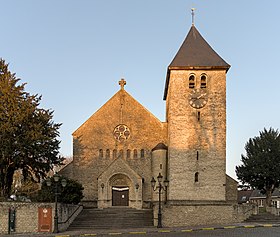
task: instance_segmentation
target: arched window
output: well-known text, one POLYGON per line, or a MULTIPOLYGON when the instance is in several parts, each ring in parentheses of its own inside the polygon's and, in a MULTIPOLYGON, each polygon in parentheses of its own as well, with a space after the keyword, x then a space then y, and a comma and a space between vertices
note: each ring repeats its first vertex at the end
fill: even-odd
POLYGON ((114 160, 117 156, 117 150, 115 148, 113 151, 113 158, 114 160))
POLYGON ((121 158, 123 158, 123 152, 122 148, 119 152, 120 159, 121 158))
POLYGON ((207 78, 205 74, 202 74, 200 79, 201 79, 200 83, 200 87, 202 88, 206 88, 207 86, 207 78))
POLYGON ((110 150, 108 148, 106 151, 106 158, 110 158, 110 150))
POLYGON ((129 159, 131 155, 131 150, 129 148, 127 151, 127 158, 129 159))
POLYGON ((137 149, 134 149, 134 158, 137 158, 137 149))
POLYGON ((144 158, 145 154, 145 153, 144 149, 141 149, 141 158, 144 158))
POLYGON ((103 158, 103 149, 99 149, 99 157, 102 158, 103 158))
POLYGON ((199 172, 196 172, 195 175, 195 182, 198 182, 199 178, 199 172))
POLYGON ((190 89, 195 88, 195 76, 194 75, 190 75, 189 78, 189 88, 192 88, 190 89))

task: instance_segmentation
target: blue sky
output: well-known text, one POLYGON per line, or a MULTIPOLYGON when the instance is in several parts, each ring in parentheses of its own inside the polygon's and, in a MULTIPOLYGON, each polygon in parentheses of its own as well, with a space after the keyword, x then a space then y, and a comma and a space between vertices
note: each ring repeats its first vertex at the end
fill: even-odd
POLYGON ((280 82, 279 62, 280 48, 280 27, 279 0, 262 1, 248 0, 225 1, 221 0, 191 0, 143 0, 139 1, 125 0, 51 0, 45 1, 41 0, 1 0, 0 56, 10 64, 10 69, 26 84, 26 91, 43 95, 41 106, 55 110, 54 122, 63 123, 61 130, 61 153, 66 156, 72 155, 72 133, 87 119, 119 90, 118 80, 123 77, 127 80, 126 90, 152 113, 162 121, 165 121, 165 105, 163 94, 167 67, 175 55, 189 30, 191 25, 191 7, 196 8, 195 25, 202 35, 218 54, 231 65, 227 78, 227 173, 235 178, 235 167, 240 161, 241 153, 244 153, 244 145, 249 138, 257 135, 265 127, 280 128, 279 92, 280 82))

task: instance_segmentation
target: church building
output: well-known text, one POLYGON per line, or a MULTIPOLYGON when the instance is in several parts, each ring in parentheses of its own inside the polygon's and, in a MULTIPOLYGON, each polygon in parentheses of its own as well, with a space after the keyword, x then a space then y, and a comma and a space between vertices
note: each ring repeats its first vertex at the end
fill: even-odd
POLYGON ((139 209, 154 208, 155 224, 157 218, 159 190, 153 191, 158 185, 158 176, 162 181, 162 214, 164 226, 173 226, 230 222, 234 221, 234 204, 237 200, 237 183, 233 179, 226 175, 226 76, 230 65, 215 52, 202 36, 193 24, 174 58, 167 69, 164 94, 163 98, 166 102, 166 121, 162 122, 131 96, 125 89, 126 82, 123 78, 119 82, 120 90, 73 133, 73 161, 63 169, 60 173, 80 182, 84 188, 84 205, 103 209, 115 206, 124 206, 139 209), (154 180, 154 188, 151 181, 154 180))

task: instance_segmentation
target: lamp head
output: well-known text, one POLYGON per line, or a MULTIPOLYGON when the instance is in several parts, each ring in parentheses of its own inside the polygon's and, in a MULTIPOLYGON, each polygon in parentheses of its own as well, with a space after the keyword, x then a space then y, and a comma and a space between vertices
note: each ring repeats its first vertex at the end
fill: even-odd
POLYGON ((47 186, 50 187, 51 186, 51 182, 50 178, 47 178, 46 181, 47 186))
POLYGON ((159 183, 161 183, 163 178, 163 176, 161 174, 160 172, 157 178, 159 183))
POLYGON ((56 172, 53 176, 55 182, 58 182, 59 180, 59 176, 56 172))
POLYGON ((152 177, 151 184, 154 189, 156 182, 157 181, 153 178, 155 177, 152 177))
POLYGON ((62 187, 66 187, 67 183, 66 179, 63 178, 61 181, 62 187))
POLYGON ((164 182, 164 186, 167 187, 169 186, 169 180, 165 179, 164 182))

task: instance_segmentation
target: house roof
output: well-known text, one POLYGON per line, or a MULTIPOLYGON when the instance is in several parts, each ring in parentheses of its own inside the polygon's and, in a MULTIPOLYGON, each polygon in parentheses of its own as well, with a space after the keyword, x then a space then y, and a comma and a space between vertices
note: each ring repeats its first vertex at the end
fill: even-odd
POLYGON ((170 70, 193 69, 224 69, 227 71, 231 66, 223 60, 212 48, 201 35, 193 24, 190 30, 180 48, 176 55, 168 67, 167 74, 166 83, 165 87, 164 100, 166 99, 168 88, 169 82, 170 70))
MULTIPOLYGON (((251 193, 250 199, 263 198, 264 198, 267 196, 264 194, 259 190, 253 190, 252 195, 251 193)), ((272 197, 280 197, 280 193, 279 189, 275 189, 273 193, 272 192, 272 197)))
POLYGON ((249 201, 250 196, 251 197, 253 190, 239 190, 238 193, 238 203, 247 203, 245 202, 249 201))

